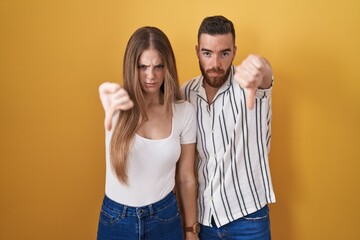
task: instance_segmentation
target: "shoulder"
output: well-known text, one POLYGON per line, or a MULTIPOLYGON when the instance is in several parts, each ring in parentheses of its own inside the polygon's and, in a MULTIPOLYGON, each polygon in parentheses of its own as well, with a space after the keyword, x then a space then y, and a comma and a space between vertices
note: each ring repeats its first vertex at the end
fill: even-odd
POLYGON ((191 114, 194 112, 194 108, 192 104, 190 102, 183 100, 174 104, 174 112, 176 115, 191 114))
POLYGON ((196 139, 196 113, 194 108, 192 104, 186 101, 180 101, 182 102, 175 103, 174 106, 174 113, 173 117, 174 123, 174 131, 177 133, 175 134, 181 137, 181 143, 183 144, 190 143, 194 143, 196 139))
POLYGON ((175 104, 174 103, 174 108, 173 115, 176 120, 183 123, 188 121, 192 121, 196 118, 195 116, 196 114, 195 109, 193 105, 187 101, 184 100, 175 104))
POLYGON ((183 84, 182 84, 181 88, 182 92, 186 92, 193 91, 197 92, 200 84, 200 81, 202 77, 201 75, 199 76, 198 76, 192 79, 187 81, 183 84))

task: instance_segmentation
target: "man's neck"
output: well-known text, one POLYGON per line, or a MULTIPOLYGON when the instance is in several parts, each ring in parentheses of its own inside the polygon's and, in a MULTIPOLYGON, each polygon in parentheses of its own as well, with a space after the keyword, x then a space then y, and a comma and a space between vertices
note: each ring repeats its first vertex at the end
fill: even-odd
POLYGON ((210 106, 213 100, 216 95, 217 91, 221 88, 216 88, 212 87, 205 82, 207 81, 204 81, 203 86, 204 87, 207 98, 207 101, 210 106))

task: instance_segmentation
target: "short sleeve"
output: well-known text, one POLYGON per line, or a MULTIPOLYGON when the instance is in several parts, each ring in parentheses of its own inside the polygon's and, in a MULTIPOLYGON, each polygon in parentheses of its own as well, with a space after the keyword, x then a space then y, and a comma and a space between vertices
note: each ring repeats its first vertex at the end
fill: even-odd
POLYGON ((196 120, 196 113, 194 107, 188 102, 186 101, 180 104, 182 105, 181 110, 182 108, 181 114, 178 115, 178 117, 182 118, 181 124, 182 128, 180 134, 180 143, 182 144, 186 144, 195 143, 196 141, 196 133, 197 129, 196 120))
POLYGON ((261 99, 266 98, 270 98, 272 93, 272 85, 270 88, 266 89, 257 89, 256 96, 256 97, 261 99))

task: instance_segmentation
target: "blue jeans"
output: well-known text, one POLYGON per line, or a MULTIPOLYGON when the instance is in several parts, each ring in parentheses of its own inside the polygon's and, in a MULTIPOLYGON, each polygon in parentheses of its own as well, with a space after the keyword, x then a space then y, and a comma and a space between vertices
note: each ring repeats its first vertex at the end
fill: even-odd
POLYGON ((201 230, 198 237, 202 240, 237 240, 271 240, 270 227, 269 210, 267 205, 259 210, 255 212, 236 220, 218 228, 216 226, 213 220, 212 223, 213 227, 210 227, 201 225, 201 230))
POLYGON ((183 240, 184 238, 179 211, 175 195, 172 191, 165 198, 153 204, 142 207, 131 207, 117 203, 105 196, 103 202, 98 226, 97 239, 100 240, 140 240, 144 239, 149 240, 170 240, 183 240))

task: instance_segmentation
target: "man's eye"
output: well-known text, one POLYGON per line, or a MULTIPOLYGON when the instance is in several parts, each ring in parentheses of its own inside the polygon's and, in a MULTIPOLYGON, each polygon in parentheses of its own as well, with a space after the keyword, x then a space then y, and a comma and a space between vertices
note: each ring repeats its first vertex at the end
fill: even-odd
POLYGON ((222 57, 226 57, 230 55, 229 54, 228 52, 223 52, 222 55, 222 57))
POLYGON ((211 55, 211 53, 209 52, 203 52, 202 54, 207 57, 211 55))

